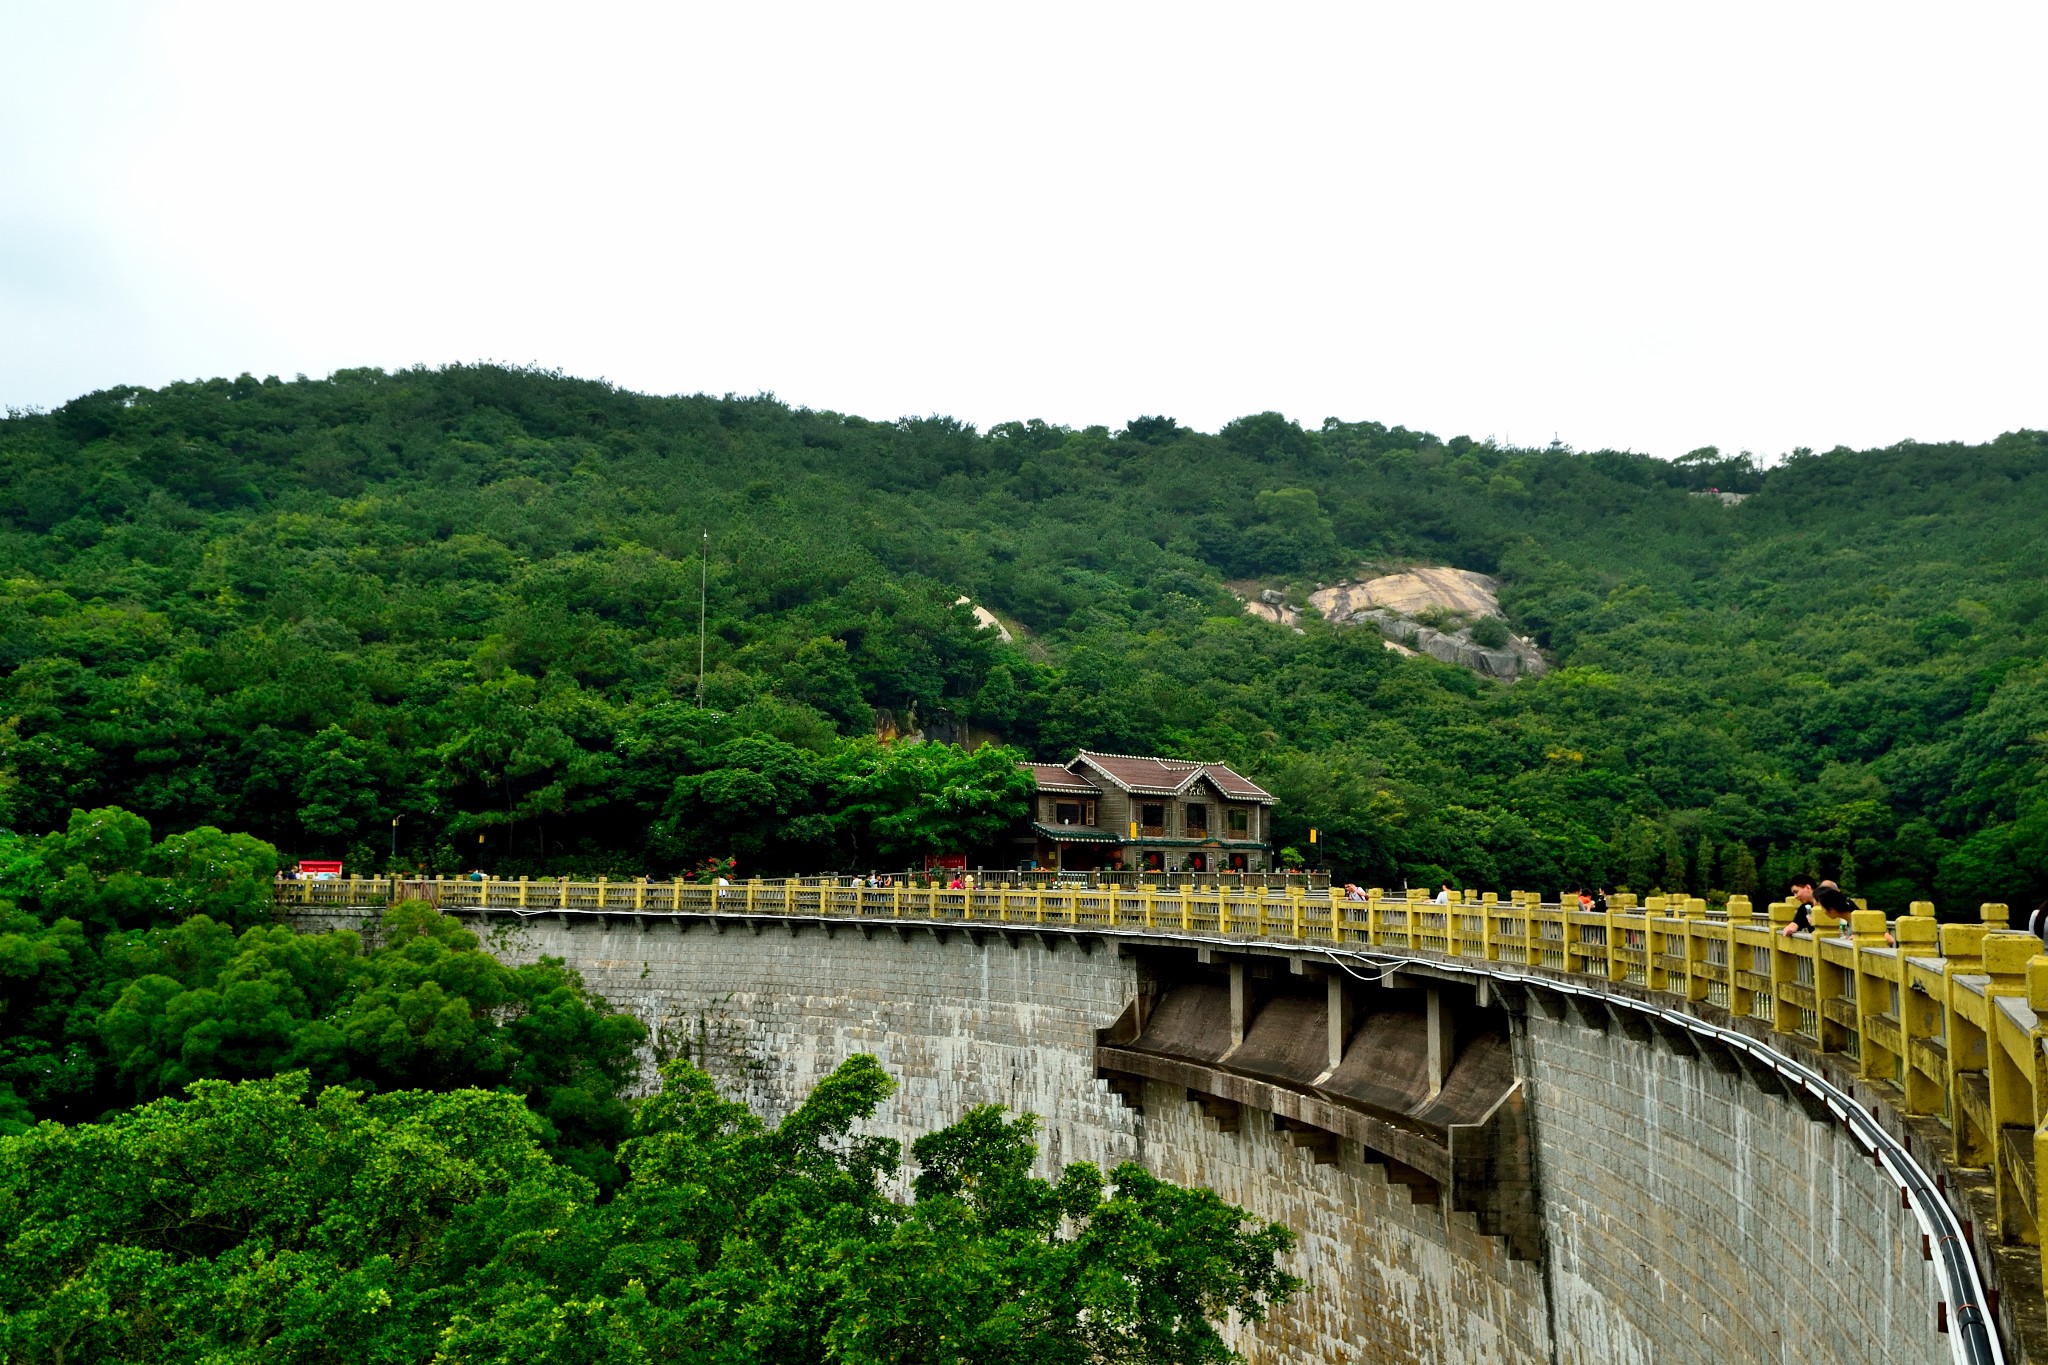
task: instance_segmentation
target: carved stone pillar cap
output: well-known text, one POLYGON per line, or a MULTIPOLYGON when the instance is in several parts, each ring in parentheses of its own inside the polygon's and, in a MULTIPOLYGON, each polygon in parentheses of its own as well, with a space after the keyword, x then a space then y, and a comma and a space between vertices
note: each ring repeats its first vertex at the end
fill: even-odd
POLYGON ((2028 972, 2028 963, 2042 952, 2042 940, 2025 932, 1995 931, 1985 935, 1981 948, 1984 971, 1994 978, 2023 978, 2028 972))
POLYGON ((1940 926, 1939 937, 1941 952, 1944 957, 1974 960, 1979 957, 1982 943, 1988 931, 1987 926, 1980 924, 1947 924, 1940 926))
POLYGON ((2026 970, 2027 980, 2027 998, 2029 1006, 2038 1015, 2048 1015, 2048 955, 2038 955, 2029 960, 2026 970))
POLYGON ((1901 916, 1893 925, 1893 932, 1901 949, 1926 948, 1931 952, 1938 940, 1938 923, 1930 916, 1901 916))

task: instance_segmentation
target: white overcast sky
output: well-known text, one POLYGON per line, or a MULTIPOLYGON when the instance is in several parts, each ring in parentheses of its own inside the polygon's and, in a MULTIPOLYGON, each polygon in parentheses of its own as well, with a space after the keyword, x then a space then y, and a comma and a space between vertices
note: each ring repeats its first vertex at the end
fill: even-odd
POLYGON ((49 406, 109 384, 485 359, 530 362, 653 392, 755 392, 877 418, 944 412, 979 425, 1032 416, 1076 426, 1162 412, 1206 430, 1252 410, 1397 422, 1451 434, 1677 453, 1705 444, 1759 451, 1989 436, 2048 422, 2048 4, 2019 4, 1051 4, 152 4, 0 2, 0 404, 49 406))

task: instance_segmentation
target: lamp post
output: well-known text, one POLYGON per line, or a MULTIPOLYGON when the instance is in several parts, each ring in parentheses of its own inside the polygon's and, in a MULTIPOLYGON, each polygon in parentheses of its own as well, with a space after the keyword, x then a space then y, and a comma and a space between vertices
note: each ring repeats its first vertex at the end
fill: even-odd
POLYGON ((391 859, 395 872, 396 844, 396 836, 398 827, 403 815, 393 817, 391 821, 391 859))

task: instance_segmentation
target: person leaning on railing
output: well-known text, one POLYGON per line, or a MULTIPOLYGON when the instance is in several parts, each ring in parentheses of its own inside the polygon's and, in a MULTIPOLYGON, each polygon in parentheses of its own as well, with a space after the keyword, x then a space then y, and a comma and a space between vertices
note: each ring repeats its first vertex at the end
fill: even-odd
MULTIPOLYGON (((1801 931, 1815 932, 1810 912, 1816 906, 1830 916, 1845 936, 1849 931, 1850 917, 1859 907, 1831 880, 1824 880, 1817 887, 1811 877, 1802 874, 1793 878, 1790 884, 1790 893, 1795 904, 1794 918, 1782 931, 1787 937, 1801 931)), ((1895 946, 1896 941, 1888 930, 1886 936, 1887 943, 1895 946)))

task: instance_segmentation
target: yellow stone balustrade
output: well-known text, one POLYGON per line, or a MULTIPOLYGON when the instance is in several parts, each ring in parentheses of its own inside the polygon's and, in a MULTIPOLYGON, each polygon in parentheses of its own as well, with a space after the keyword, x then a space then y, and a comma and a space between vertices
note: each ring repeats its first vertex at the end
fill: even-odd
POLYGON ((1844 931, 1784 934, 1796 914, 1792 902, 1772 903, 1763 917, 1741 896, 1716 913, 1698 898, 1617 896, 1606 913, 1542 902, 1535 893, 1467 893, 1442 906, 1420 890, 1344 900, 1342 890, 1250 889, 1192 882, 1156 887, 858 887, 823 878, 736 882, 725 888, 699 882, 353 878, 279 883, 275 897, 282 907, 370 909, 413 897, 447 910, 523 914, 766 915, 1133 931, 1444 956, 1597 979, 1604 988, 1635 989, 1752 1022, 1820 1053, 1840 1054, 1858 1079, 1889 1089, 1901 1113, 1938 1120, 1949 1129, 1956 1166, 1988 1171, 1996 1190, 1998 1239, 2009 1244, 2039 1245, 2042 1174, 2048 1170, 2048 968, 2039 938, 2008 930, 2008 906, 1986 903, 1974 923, 1938 924, 1927 901, 1889 923, 1879 911, 1855 912, 1844 931))

